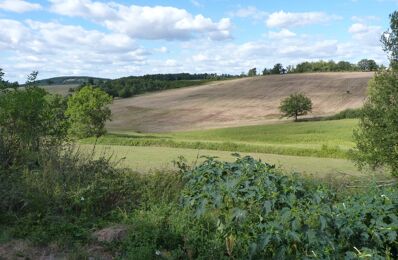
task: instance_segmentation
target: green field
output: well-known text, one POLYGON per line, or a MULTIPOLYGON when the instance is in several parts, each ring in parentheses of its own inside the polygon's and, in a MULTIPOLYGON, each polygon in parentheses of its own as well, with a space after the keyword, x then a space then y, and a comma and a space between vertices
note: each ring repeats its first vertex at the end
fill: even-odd
MULTIPOLYGON (((323 121, 311 122, 302 122, 298 123, 288 122, 271 125, 250 126, 197 131, 165 133, 161 134, 146 134, 131 132, 113 132, 99 139, 97 143, 107 145, 148 146, 213 150, 234 152, 261 153, 298 156, 316 157, 323 158, 334 158, 347 159, 349 148, 353 148, 352 133, 357 124, 357 120, 348 119, 346 120, 323 121)), ((82 143, 93 143, 94 139, 85 139, 82 143)))
MULTIPOLYGON (((177 160, 179 156, 183 156, 191 166, 205 159, 201 156, 214 156, 222 160, 231 161, 234 159, 230 152, 221 151, 203 150, 174 148, 160 147, 145 147, 125 146, 103 145, 97 145, 97 155, 103 155, 107 156, 112 155, 114 161, 120 161, 120 166, 130 168, 144 173, 152 170, 173 169, 175 168, 173 161, 177 160)), ((252 153, 241 153, 241 156, 248 155, 268 163, 274 164, 290 173, 296 172, 307 175, 312 175, 318 178, 362 177, 369 176, 369 172, 360 172, 351 161, 342 159, 322 158, 291 156, 270 154, 252 153)), ((88 149, 92 146, 83 146, 83 149, 88 149)))
MULTIPOLYGON (((101 153, 105 151, 107 155, 113 154, 115 161, 124 158, 121 162, 123 166, 142 172, 167 168, 173 168, 173 163, 179 156, 183 156, 192 164, 204 156, 215 156, 223 160, 233 160, 231 153, 238 152, 244 155, 249 155, 280 167, 289 172, 297 172, 308 175, 312 175, 318 178, 362 177, 369 174, 369 172, 361 173, 347 157, 349 149, 355 147, 352 138, 352 132, 357 124, 357 120, 342 120, 292 123, 288 122, 271 125, 248 126, 242 127, 183 132, 178 132, 158 134, 147 134, 131 132, 114 132, 98 140, 97 150, 101 153)), ((94 139, 85 139, 83 143, 92 143, 94 139)))

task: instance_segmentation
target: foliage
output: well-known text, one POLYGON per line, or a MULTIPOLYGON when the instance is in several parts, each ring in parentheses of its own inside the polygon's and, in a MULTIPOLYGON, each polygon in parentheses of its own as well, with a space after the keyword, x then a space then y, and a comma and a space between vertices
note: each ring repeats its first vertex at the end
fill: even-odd
POLYGON ((279 259, 325 258, 340 259, 355 259, 366 255, 374 259, 394 258, 397 254, 397 228, 398 220, 396 213, 398 207, 396 200, 398 193, 394 190, 374 190, 367 193, 354 195, 340 201, 333 192, 322 186, 308 184, 294 176, 286 176, 277 171, 273 166, 255 160, 249 157, 238 157, 234 163, 221 162, 211 158, 184 175, 187 182, 182 194, 183 205, 189 208, 199 222, 204 217, 217 222, 217 226, 208 232, 216 232, 220 240, 225 240, 225 253, 232 258, 279 259))
POLYGON ((381 40, 384 50, 388 54, 390 61, 391 65, 394 69, 398 69, 398 11, 394 11, 390 16, 390 28, 382 35, 381 40))
POLYGON ((297 121, 298 116, 306 115, 306 114, 312 110, 312 103, 311 99, 305 96, 304 94, 300 93, 295 93, 286 98, 281 101, 280 110, 283 114, 283 117, 294 117, 295 121, 297 121))
POLYGON ((295 68, 291 71, 295 73, 314 72, 328 72, 349 71, 356 71, 357 69, 356 65, 346 61, 339 61, 337 64, 334 60, 327 61, 319 60, 321 61, 309 62, 303 62, 299 64, 298 63, 295 68))
POLYGON ((144 93, 156 91, 200 85, 207 83, 214 80, 220 80, 224 79, 235 78, 236 76, 225 74, 220 75, 214 74, 195 74, 182 73, 178 74, 161 74, 138 76, 133 76, 121 78, 109 81, 105 81, 95 85, 114 97, 121 97, 125 98, 144 93))
POLYGON ((18 82, 11 83, 11 82, 5 80, 4 78, 5 74, 2 68, 0 68, 0 92, 10 88, 13 89, 15 89, 19 87, 19 86, 18 82))
POLYGON ((0 95, 0 121, 1 143, 8 148, 2 151, 10 153, 0 162, 4 165, 17 165, 26 159, 32 157, 36 157, 36 153, 44 146, 52 145, 56 145, 62 142, 66 134, 67 124, 64 116, 65 104, 65 100, 59 96, 50 96, 45 90, 35 87, 28 87, 24 89, 4 90, 0 95))
POLYGON ((284 68, 283 68, 282 64, 278 63, 276 64, 275 64, 273 68, 270 71, 271 74, 281 74, 283 72, 284 68))
POLYGON ((398 73, 391 71, 378 72, 369 85, 369 93, 368 98, 362 110, 359 127, 354 133, 354 137, 356 145, 355 159, 359 166, 369 165, 373 167, 379 167, 385 165, 389 167, 394 175, 398 175, 398 126, 396 116, 398 112, 398 73))
POLYGON ((255 68, 253 68, 248 71, 248 76, 251 77, 258 75, 257 74, 257 69, 255 68))
POLYGON ((351 119, 360 118, 360 117, 362 113, 362 109, 358 108, 359 109, 346 109, 334 115, 323 118, 323 120, 336 120, 347 119, 351 119))
POLYGON ((376 71, 380 68, 379 67, 374 60, 368 59, 362 59, 362 60, 358 62, 358 68, 362 71, 376 71))
POLYGON ((110 109, 106 106, 112 102, 112 97, 101 90, 90 86, 85 86, 68 99, 68 106, 65 114, 67 115, 70 124, 69 133, 70 134, 79 138, 83 138, 93 136, 98 137, 106 133, 105 126, 105 122, 110 119, 111 113, 110 109))

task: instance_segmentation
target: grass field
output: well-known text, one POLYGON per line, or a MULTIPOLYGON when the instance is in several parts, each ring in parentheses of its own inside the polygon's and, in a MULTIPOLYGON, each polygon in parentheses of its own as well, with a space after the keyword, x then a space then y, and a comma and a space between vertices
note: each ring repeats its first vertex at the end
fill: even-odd
MULTIPOLYGON (((347 158, 348 150, 354 146, 352 139, 352 131, 357 126, 357 121, 353 119, 345 120, 323 121, 311 122, 286 122, 277 124, 227 128, 198 131, 165 133, 161 134, 146 134, 124 131, 114 132, 98 140, 98 144, 115 145, 138 146, 151 146, 175 148, 183 148, 213 150, 235 152, 260 153, 327 158, 347 158)), ((83 143, 93 143, 93 139, 83 140, 83 143)))
MULTIPOLYGON (((96 146, 97 155, 113 156, 113 161, 120 161, 120 166, 130 168, 144 173, 152 170, 175 169, 173 162, 179 158, 182 154, 189 164, 192 165, 203 160, 202 156, 215 156, 223 160, 232 161, 234 157, 230 154, 232 152, 193 149, 170 148, 164 147, 143 147, 125 146, 103 145, 96 146)), ((366 177, 370 177, 377 172, 360 172, 352 162, 342 159, 320 158, 292 156, 270 154, 248 153, 241 153, 241 156, 248 155, 277 166, 285 170, 289 173, 295 172, 320 179, 362 178, 366 177)), ((92 146, 83 145, 83 149, 90 149, 92 146)), ((378 178, 383 177, 387 178, 387 175, 379 174, 378 178)))

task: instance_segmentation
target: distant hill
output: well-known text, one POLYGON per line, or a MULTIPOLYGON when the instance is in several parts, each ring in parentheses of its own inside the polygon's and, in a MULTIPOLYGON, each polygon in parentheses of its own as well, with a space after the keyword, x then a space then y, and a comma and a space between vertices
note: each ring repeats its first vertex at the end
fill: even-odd
POLYGON ((201 86, 176 89, 144 94, 130 98, 115 100, 112 106, 113 119, 108 125, 108 130, 121 131, 131 130, 147 132, 162 132, 183 130, 259 124, 279 121, 280 113, 278 108, 282 99, 293 93, 302 92, 313 100, 313 112, 308 116, 325 116, 335 114, 345 109, 361 107, 366 97, 368 81, 373 77, 374 72, 345 72, 343 73, 310 73, 262 76, 222 81, 217 81, 201 86))
POLYGON ((90 82, 94 84, 98 84, 103 83, 107 81, 110 81, 110 79, 93 77, 83 76, 64 76, 62 77, 56 77, 45 79, 38 80, 37 79, 36 84, 40 86, 45 86, 58 85, 56 86, 63 85, 79 85, 90 82))

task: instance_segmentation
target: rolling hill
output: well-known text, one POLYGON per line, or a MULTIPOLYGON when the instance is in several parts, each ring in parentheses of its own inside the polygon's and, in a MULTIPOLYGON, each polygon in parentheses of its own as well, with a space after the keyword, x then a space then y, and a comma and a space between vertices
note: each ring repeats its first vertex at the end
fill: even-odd
POLYGON ((62 77, 56 77, 45 79, 37 80, 35 83, 40 86, 62 85, 79 85, 84 83, 88 83, 89 81, 93 81, 93 83, 97 84, 98 82, 109 81, 110 79, 101 78, 84 76, 64 76, 62 77))
POLYGON ((301 92, 309 96, 314 104, 311 116, 321 116, 334 114, 345 109, 361 107, 366 97, 367 83, 373 77, 373 72, 347 72, 345 73, 318 73, 298 74, 263 76, 215 82, 207 85, 170 90, 147 94, 125 99, 116 100, 112 106, 113 120, 108 125, 109 131, 125 131, 129 130, 147 132, 162 132, 247 125, 276 122, 280 120, 280 114, 278 109, 281 99, 295 92, 301 92))

